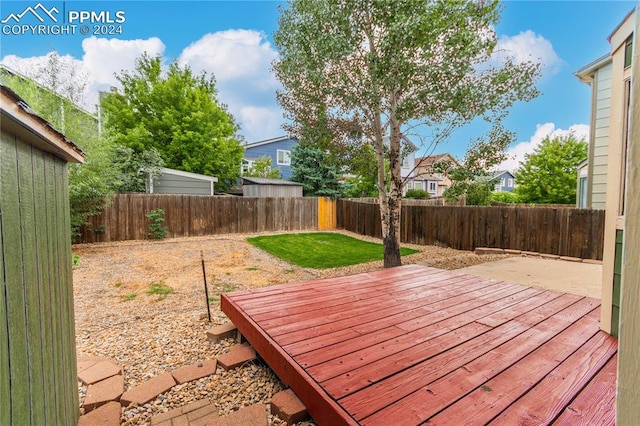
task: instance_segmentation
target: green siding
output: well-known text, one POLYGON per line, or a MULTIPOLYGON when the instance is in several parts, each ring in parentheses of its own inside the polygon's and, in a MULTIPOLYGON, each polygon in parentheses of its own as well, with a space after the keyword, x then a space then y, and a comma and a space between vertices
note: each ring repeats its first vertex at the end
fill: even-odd
POLYGON ((619 327, 620 305, 621 283, 622 262, 623 250, 623 230, 616 230, 616 237, 615 251, 614 264, 613 289, 612 305, 612 327, 611 334, 616 337, 618 337, 619 327))
POLYGON ((0 334, 0 387, 3 396, 0 402, 0 425, 75 425, 78 419, 78 402, 75 357, 75 349, 67 168, 65 161, 41 151, 3 131, 1 139, 0 156, 2 164, 1 189, 0 241, 2 252, 0 264, 4 280, 0 298, 0 316, 2 323, 0 334))

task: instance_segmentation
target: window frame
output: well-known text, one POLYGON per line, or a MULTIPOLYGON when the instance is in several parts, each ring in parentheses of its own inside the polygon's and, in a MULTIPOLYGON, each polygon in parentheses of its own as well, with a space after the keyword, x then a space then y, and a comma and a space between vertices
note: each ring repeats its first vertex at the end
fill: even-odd
POLYGON ((277 149, 276 156, 276 164, 279 165, 290 166, 291 164, 291 150, 277 149), (283 157, 281 162, 281 153, 283 157))

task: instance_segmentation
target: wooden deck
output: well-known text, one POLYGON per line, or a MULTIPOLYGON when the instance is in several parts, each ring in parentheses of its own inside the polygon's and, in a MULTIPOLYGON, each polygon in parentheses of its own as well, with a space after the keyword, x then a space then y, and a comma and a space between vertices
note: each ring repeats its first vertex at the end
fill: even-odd
POLYGON ((321 425, 359 424, 364 425, 452 425, 614 424, 617 340, 599 330, 599 300, 474 277, 457 272, 410 265, 368 273, 226 294, 222 295, 222 309, 275 372, 304 402, 313 418, 321 425))

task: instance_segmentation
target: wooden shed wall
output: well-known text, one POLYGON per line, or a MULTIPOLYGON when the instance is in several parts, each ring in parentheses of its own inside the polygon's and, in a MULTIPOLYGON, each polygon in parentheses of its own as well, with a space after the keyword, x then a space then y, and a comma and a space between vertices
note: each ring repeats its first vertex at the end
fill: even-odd
POLYGON ((200 195, 213 195, 213 186, 210 181, 183 176, 165 173, 154 179, 153 186, 153 193, 162 194, 177 194, 200 195))
POLYGON ((302 186, 286 185, 261 185, 243 184, 243 197, 272 197, 274 198, 285 197, 295 198, 294 197, 303 197, 302 186))
POLYGON ((1 171, 0 200, 0 244, 2 251, 0 266, 4 279, 0 297, 0 401, 0 425, 76 425, 78 418, 78 407, 70 236, 67 166, 64 161, 41 151, 7 133, 2 131, 0 150, 1 171))

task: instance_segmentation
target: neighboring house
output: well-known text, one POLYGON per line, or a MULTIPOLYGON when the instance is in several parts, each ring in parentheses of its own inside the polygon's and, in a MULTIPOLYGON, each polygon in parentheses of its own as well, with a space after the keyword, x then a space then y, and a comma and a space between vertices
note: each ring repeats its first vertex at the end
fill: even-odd
POLYGON ((161 174, 157 177, 149 180, 147 184, 147 192, 154 194, 178 194, 201 195, 214 195, 214 184, 219 180, 215 177, 166 168, 161 168, 161 174))
POLYGON ((608 38, 611 48, 611 52, 579 70, 576 75, 593 86, 591 132, 586 178, 587 194, 585 205, 593 208, 606 206, 604 237, 601 319, 601 329, 617 336, 619 323, 621 284, 622 252, 624 236, 625 192, 625 182, 627 178, 627 155, 630 142, 630 108, 634 21, 635 17, 632 10, 624 19, 608 38))
POLYGON ((588 159, 586 159, 577 165, 577 177, 578 175, 576 205, 579 208, 590 208, 588 195, 589 194, 588 175, 588 167, 589 163, 588 159))
POLYGON ((515 188, 515 180, 514 176, 511 172, 504 170, 493 173, 492 178, 496 180, 494 188, 494 192, 513 192, 515 188))
POLYGON ((245 173, 252 166, 254 161, 261 157, 267 156, 271 158, 272 168, 279 168, 283 179, 290 179, 292 175, 291 164, 291 153, 293 149, 297 144, 297 140, 286 136, 282 136, 274 138, 246 144, 244 156, 242 163, 242 172, 245 173))
POLYGON ((2 323, 0 335, 0 373, 0 425, 50 424, 76 425, 78 421, 78 406, 76 348, 75 343, 68 175, 68 162, 83 163, 84 155, 78 147, 48 122, 33 112, 22 98, 6 86, 0 86, 0 167, 2 181, 0 187, 0 248, 2 252, 0 267, 3 283, 0 293, 0 319, 2 323))
POLYGON ((242 177, 242 188, 244 197, 264 197, 279 198, 283 197, 287 198, 303 196, 303 185, 300 183, 281 179, 277 179, 250 177, 242 177))
POLYGON ((582 205, 586 208, 604 209, 606 204, 609 134, 611 107, 613 67, 611 54, 608 53, 578 70, 575 74, 579 79, 592 87, 591 106, 592 112, 591 119, 588 151, 589 155, 586 165, 582 165, 584 169, 579 176, 578 206, 582 205), (582 187, 582 198, 580 197, 581 191, 582 187))
POLYGON ((450 162, 456 165, 459 165, 458 161, 450 154, 446 153, 423 157, 415 158, 414 162, 415 170, 415 179, 414 188, 418 189, 422 189, 426 191, 433 197, 438 197, 442 196, 445 189, 451 186, 452 183, 450 179, 440 173, 434 171, 434 164, 441 162, 450 162))

